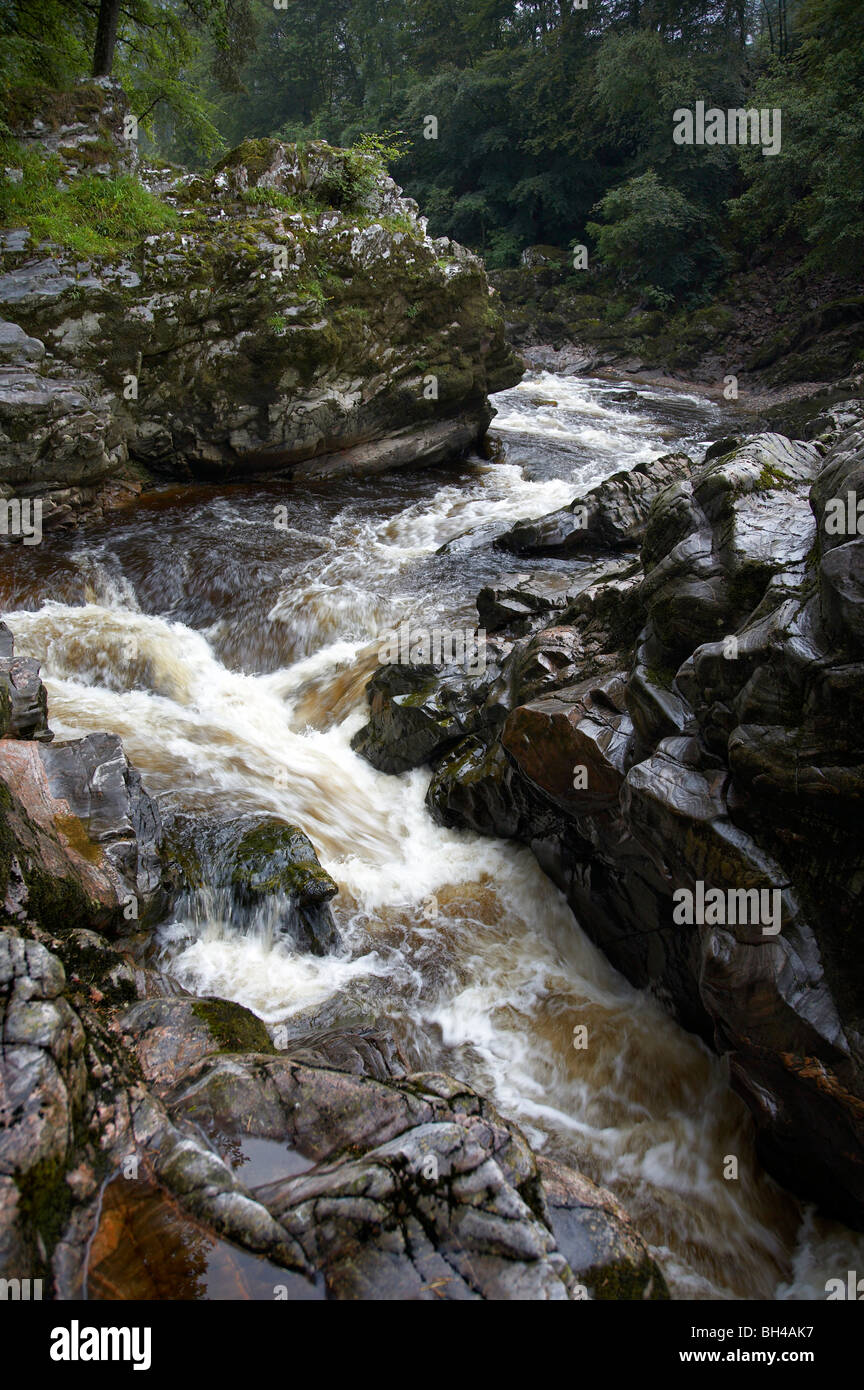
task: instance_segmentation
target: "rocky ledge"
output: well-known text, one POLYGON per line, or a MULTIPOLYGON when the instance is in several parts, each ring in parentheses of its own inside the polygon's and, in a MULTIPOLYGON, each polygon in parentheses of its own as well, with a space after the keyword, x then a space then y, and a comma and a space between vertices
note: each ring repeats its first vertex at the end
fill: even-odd
POLYGON ((42 497, 46 524, 72 521, 81 505, 116 505, 146 477, 217 479, 272 475, 295 480, 437 462, 460 454, 482 438, 491 416, 487 395, 519 381, 522 364, 505 342, 501 320, 480 259, 457 244, 427 236, 425 219, 381 168, 375 153, 339 150, 317 141, 301 148, 271 140, 246 141, 207 175, 144 165, 122 131, 126 104, 119 86, 103 79, 60 98, 43 93, 38 108, 19 113, 16 132, 23 148, 50 153, 61 185, 82 176, 134 178, 157 199, 162 226, 129 251, 90 257, 33 239, 26 227, 4 232, 0 286, 0 486, 5 496, 42 497))
POLYGON ((566 895, 581 926, 633 983, 652 990, 680 1021, 728 1059, 731 1081, 755 1117, 761 1157, 783 1184, 859 1228, 864 1227, 864 1002, 858 937, 864 880, 860 825, 864 770, 864 538, 859 534, 855 499, 864 495, 864 431, 860 404, 813 422, 810 442, 769 434, 714 444, 699 467, 674 456, 608 480, 562 513, 517 527, 496 543, 535 566, 529 577, 504 578, 477 599, 481 619, 494 627, 485 674, 473 678, 457 667, 381 669, 369 685, 370 720, 354 743, 379 768, 396 771, 426 763, 434 769, 426 801, 440 823, 524 841, 566 895), (556 556, 556 571, 545 575, 537 556, 556 556))
POLYGON ((443 1073, 410 1074, 394 1043, 373 1026, 325 1026, 300 1018, 269 1027, 238 1003, 190 995, 161 970, 147 925, 168 913, 191 912, 201 893, 229 898, 237 915, 267 909, 298 950, 323 952, 339 946, 328 902, 337 890, 300 829, 274 821, 175 818, 166 825, 113 735, 53 743, 37 663, 16 660, 9 630, 0 626, 2 658, 0 728, 0 1278, 43 1281, 43 1296, 61 1299, 249 1298, 254 1299, 499 1300, 668 1299, 665 1279, 615 1197, 572 1170, 536 1158, 519 1129, 469 1086, 443 1073))

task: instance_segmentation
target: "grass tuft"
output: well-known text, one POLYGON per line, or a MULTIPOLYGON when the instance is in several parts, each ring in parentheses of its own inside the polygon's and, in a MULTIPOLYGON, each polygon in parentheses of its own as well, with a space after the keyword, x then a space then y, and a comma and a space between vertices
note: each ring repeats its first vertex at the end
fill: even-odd
POLYGON ((93 173, 76 174, 66 182, 63 163, 57 156, 40 153, 7 139, 0 141, 0 167, 21 169, 24 177, 17 183, 0 174, 0 224, 6 227, 27 227, 36 243, 45 240, 85 255, 112 255, 127 251, 146 236, 173 227, 178 221, 177 213, 148 191, 132 175, 105 176, 93 173))

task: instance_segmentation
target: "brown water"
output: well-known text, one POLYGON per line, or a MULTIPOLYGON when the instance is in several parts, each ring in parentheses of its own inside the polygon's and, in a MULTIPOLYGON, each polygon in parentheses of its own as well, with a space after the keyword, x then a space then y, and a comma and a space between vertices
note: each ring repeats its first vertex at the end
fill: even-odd
MULTIPOLYGON (((364 685, 375 666, 381 633, 406 618, 423 627, 475 625, 474 595, 483 584, 514 570, 511 560, 481 543, 513 522, 559 507, 620 467, 722 434, 731 424, 708 400, 644 389, 629 403, 608 383, 542 375, 497 398, 502 460, 289 491, 273 486, 168 488, 98 526, 6 553, 0 599, 20 650, 42 659, 52 726, 60 737, 104 729, 116 732, 165 808, 278 814, 303 826, 341 888, 335 907, 345 949, 323 960, 295 953, 263 914, 244 931, 229 922, 215 894, 191 919, 164 923, 157 939, 164 963, 187 988, 237 999, 273 1025, 319 1012, 325 1020, 381 1018, 417 1068, 445 1068, 484 1089, 549 1154, 572 1163, 617 1192, 653 1246, 677 1297, 823 1298, 825 1281, 864 1264, 864 1240, 803 1210, 758 1170, 747 1111, 728 1091, 722 1064, 619 976, 583 935, 566 904, 524 848, 436 827, 424 809, 428 771, 393 778, 377 773, 350 750, 350 737, 364 721, 364 685), (572 1045, 575 1025, 588 1024, 590 1047, 578 1052, 572 1045), (722 1178, 726 1155, 740 1158, 738 1181, 722 1178), (279 504, 288 506, 288 529, 273 526, 279 504), (466 532, 470 534, 440 556, 439 547, 466 532)), ((521 561, 521 574, 554 565, 521 561)))

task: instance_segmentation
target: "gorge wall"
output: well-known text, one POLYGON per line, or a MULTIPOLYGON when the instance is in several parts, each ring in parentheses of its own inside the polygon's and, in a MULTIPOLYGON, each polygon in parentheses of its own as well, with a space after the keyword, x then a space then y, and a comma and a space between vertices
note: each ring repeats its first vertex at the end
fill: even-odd
POLYGON ((479 622, 488 629, 486 671, 473 677, 457 665, 382 667, 369 685, 370 719, 354 746, 383 771, 432 765, 427 805, 441 823, 523 841, 566 895, 580 924, 632 982, 651 991, 728 1059, 731 1082, 755 1115, 762 1159, 784 1184, 861 1228, 864 1221, 864 1060, 857 932, 861 914, 862 667, 861 601, 864 542, 854 528, 826 525, 839 499, 861 494, 864 441, 861 402, 815 422, 810 442, 769 434, 717 442, 700 465, 673 454, 611 478, 559 513, 512 528, 494 543, 522 558, 556 557, 554 574, 540 568, 484 590, 477 599, 479 622), (560 562, 594 555, 599 567, 568 580, 560 562))

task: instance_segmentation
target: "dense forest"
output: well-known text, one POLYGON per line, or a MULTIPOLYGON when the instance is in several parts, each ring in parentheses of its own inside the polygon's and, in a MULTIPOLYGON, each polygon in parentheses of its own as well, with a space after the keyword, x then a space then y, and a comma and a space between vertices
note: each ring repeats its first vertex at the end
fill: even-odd
POLYGON ((481 250, 491 268, 516 264, 527 245, 578 246, 657 306, 706 300, 712 285, 756 256, 791 250, 805 270, 856 265, 864 239, 864 32, 855 0, 486 0, 131 0, 38 0, 4 0, 0 9, 3 54, 0 77, 8 99, 28 84, 66 85, 81 75, 111 71, 122 80, 155 151, 173 160, 202 165, 245 137, 320 138, 341 146, 377 135, 391 156, 391 170, 430 218, 430 229, 481 250), (783 143, 772 157, 753 145, 680 146, 672 141, 673 112, 702 100, 708 107, 780 110, 783 143))

